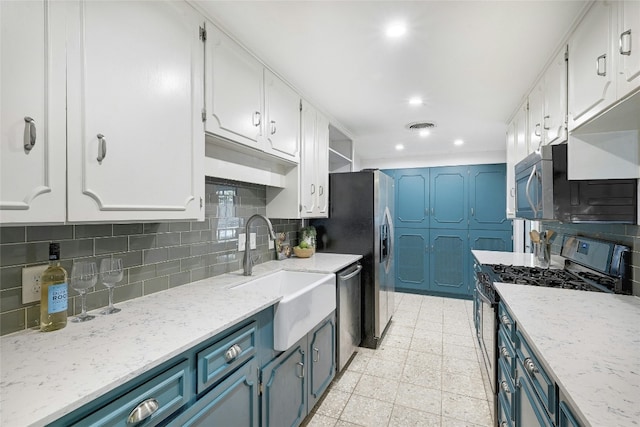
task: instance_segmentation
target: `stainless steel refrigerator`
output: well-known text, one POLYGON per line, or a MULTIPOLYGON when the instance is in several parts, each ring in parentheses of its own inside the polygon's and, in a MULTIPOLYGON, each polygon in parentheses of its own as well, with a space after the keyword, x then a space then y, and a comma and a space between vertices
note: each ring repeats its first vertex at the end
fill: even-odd
POLYGON ((312 220, 310 224, 315 226, 317 231, 317 248, 319 252, 354 254, 362 254, 362 278, 361 282, 362 308, 362 347, 377 348, 389 325, 394 311, 394 257, 393 242, 394 182, 393 178, 377 170, 366 170, 360 172, 338 173, 330 174, 329 197, 329 218, 312 220))

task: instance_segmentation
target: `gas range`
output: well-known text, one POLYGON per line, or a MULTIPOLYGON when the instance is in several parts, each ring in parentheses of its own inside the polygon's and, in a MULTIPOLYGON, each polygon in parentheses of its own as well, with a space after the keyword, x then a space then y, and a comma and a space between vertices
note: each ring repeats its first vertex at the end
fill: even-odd
POLYGON ((614 280, 610 278, 599 277, 594 273, 586 273, 575 274, 563 269, 551 269, 536 267, 532 267, 512 266, 499 264, 497 265, 487 265, 493 274, 490 274, 495 281, 536 286, 600 292, 607 292, 607 289, 613 289, 614 280), (584 274, 592 275, 589 281, 583 280, 584 274), (603 284, 597 287, 593 282, 603 284), (610 285, 610 288, 605 285, 605 283, 610 285))

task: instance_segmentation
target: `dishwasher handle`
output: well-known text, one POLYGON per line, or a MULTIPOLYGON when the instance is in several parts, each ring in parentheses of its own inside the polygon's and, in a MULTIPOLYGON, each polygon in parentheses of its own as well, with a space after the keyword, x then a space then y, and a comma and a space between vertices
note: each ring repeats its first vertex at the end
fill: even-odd
POLYGON ((348 280, 352 278, 361 272, 362 268, 363 268, 362 265, 358 264, 357 268, 352 272, 349 274, 345 276, 338 275, 339 279, 344 281, 348 280))

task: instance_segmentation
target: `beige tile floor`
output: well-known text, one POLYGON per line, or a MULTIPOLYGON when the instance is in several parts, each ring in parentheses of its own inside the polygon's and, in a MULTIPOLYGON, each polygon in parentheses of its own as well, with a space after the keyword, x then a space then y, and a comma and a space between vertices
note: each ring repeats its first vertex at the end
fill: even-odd
POLYGON ((307 427, 337 427, 360 426, 385 427, 436 426, 440 427, 491 426, 491 416, 481 374, 477 353, 477 344, 473 334, 473 302, 446 298, 396 293, 395 298, 396 309, 392 323, 379 349, 375 350, 360 348, 352 361, 331 385, 325 397, 314 409, 307 421, 307 427))

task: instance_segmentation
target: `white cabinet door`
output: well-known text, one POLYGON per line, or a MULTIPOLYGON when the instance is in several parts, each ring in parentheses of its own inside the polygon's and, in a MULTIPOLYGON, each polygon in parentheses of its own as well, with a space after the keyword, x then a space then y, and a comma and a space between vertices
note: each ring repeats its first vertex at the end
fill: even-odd
POLYGON ((567 65, 565 57, 565 52, 563 49, 555 58, 545 73, 544 78, 544 115, 543 120, 544 144, 551 144, 563 142, 567 139, 566 125, 567 105, 567 65))
POLYGON ((258 60, 212 24, 208 24, 207 29, 206 49, 207 53, 206 64, 206 106, 207 112, 206 131, 255 148, 262 149, 263 109, 263 66, 258 60))
POLYGON ((300 97, 295 91, 266 68, 264 72, 265 86, 265 111, 266 119, 264 124, 265 144, 265 152, 298 163, 300 156, 300 97))
POLYGON ((203 218, 202 198, 204 190, 203 158, 204 154, 204 130, 201 115, 203 104, 203 63, 204 49, 199 37, 199 27, 202 23, 195 11, 185 3, 169 1, 138 2, 85 1, 71 6, 69 28, 71 36, 68 45, 68 215, 69 221, 117 221, 203 218))
POLYGON ((515 158, 515 163, 517 163, 535 150, 530 148, 528 137, 528 106, 525 102, 520 108, 515 118, 516 125, 515 158))
POLYGON ((65 116, 64 9, 57 2, 36 1, 24 2, 0 1, 0 60, 2 65, 0 75, 0 223, 4 224, 41 222, 52 223, 65 221, 65 116))
POLYGON ((619 37, 618 41, 619 45, 618 54, 620 59, 618 97, 624 96, 640 86, 640 1, 625 1, 619 3, 620 11, 620 16, 619 37))
POLYGON ((329 178, 328 174, 329 166, 329 153, 328 149, 329 141, 329 121, 322 114, 318 113, 317 117, 316 162, 318 190, 317 205, 317 217, 328 217, 329 178))
POLYGON ((515 218, 515 177, 514 173, 516 144, 516 118, 509 124, 506 135, 506 155, 507 159, 506 170, 506 178, 507 182, 506 189, 506 214, 507 218, 515 218))
POLYGON ((543 118, 544 96, 544 81, 541 81, 532 91, 529 95, 528 132, 528 153, 537 150, 543 142, 543 118))
POLYGON ((594 3, 569 39, 568 95, 569 117, 569 127, 570 131, 594 116, 616 100, 616 86, 615 65, 618 54, 614 53, 612 36, 616 27, 616 2, 609 2, 599 1, 594 3))
POLYGON ((302 139, 301 143, 300 174, 300 196, 301 212, 302 216, 312 216, 316 208, 316 189, 317 185, 316 178, 316 169, 315 165, 316 159, 316 123, 317 113, 315 109, 303 101, 301 115, 301 131, 302 139))

